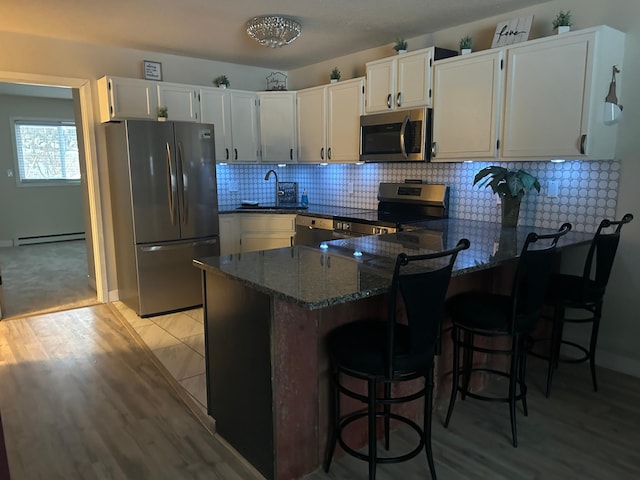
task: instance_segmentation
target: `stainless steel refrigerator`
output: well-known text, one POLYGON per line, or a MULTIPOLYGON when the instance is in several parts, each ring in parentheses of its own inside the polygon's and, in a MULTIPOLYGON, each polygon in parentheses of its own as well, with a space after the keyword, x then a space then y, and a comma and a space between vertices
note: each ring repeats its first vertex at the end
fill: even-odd
POLYGON ((106 124, 106 132, 109 176, 114 234, 118 291, 119 299, 143 317, 197 306, 203 304, 200 271, 191 265, 195 257, 219 255, 219 231, 215 166, 214 125, 172 122, 126 121, 121 123, 106 124))

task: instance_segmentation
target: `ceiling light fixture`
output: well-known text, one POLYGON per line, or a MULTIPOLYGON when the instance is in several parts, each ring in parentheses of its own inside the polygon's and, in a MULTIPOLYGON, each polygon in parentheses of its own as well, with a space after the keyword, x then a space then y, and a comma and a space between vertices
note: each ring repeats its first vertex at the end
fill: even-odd
POLYGON ((301 33, 301 25, 293 19, 276 15, 266 15, 264 16, 256 16, 247 22, 247 34, 261 44, 272 48, 281 47, 290 43, 297 39, 301 33))

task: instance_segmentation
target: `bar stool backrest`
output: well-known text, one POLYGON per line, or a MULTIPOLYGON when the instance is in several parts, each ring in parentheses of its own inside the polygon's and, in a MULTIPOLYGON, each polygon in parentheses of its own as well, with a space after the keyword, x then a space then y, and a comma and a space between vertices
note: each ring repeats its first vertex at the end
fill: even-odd
POLYGON ((387 353, 387 378, 393 378, 395 370, 395 356, 401 354, 416 358, 423 356, 433 356, 434 349, 438 350, 443 313, 443 307, 454 263, 459 252, 470 247, 470 241, 462 238, 453 249, 429 254, 410 256, 403 253, 397 256, 390 293, 388 318, 387 353), (406 352, 395 352, 395 330, 397 310, 397 303, 399 294, 403 300, 410 333, 410 350, 406 352))
POLYGON ((512 305, 511 334, 529 332, 534 329, 542 311, 546 291, 556 262, 555 251, 559 239, 570 231, 572 226, 568 223, 564 223, 556 233, 540 235, 533 232, 527 236, 520 255, 511 293, 512 305))
POLYGON ((622 226, 630 222, 633 218, 632 214, 626 213, 620 221, 613 221, 605 219, 601 221, 591 243, 587 254, 583 272, 582 291, 582 302, 587 303, 600 300, 604 295, 606 289, 613 265, 620 239, 620 233, 622 226))

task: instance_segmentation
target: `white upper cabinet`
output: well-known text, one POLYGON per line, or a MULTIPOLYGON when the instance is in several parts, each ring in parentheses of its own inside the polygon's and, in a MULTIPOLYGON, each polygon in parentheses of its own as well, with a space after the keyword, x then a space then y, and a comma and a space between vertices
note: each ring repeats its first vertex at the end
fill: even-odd
POLYGON ((198 88, 194 86, 161 82, 158 85, 158 105, 167 108, 168 118, 169 121, 176 121, 199 122, 200 113, 199 96, 198 88))
POLYGON ((257 94, 252 92, 234 91, 210 87, 200 89, 201 122, 214 124, 216 151, 216 162, 221 163, 231 162, 240 163, 257 163, 259 158, 259 143, 257 94))
POLYGON ((607 27, 599 27, 542 39, 507 49, 506 85, 501 155, 506 158, 538 159, 557 158, 608 159, 614 156, 617 131, 617 126, 605 125, 603 120, 604 98, 607 93, 613 65, 621 67, 624 51, 624 34, 607 27))
POLYGON ((432 92, 432 69, 434 58, 443 58, 454 56, 456 52, 435 47, 432 47, 409 53, 370 62, 366 63, 366 113, 373 113, 399 109, 431 106, 432 92))
POLYGON ((498 157, 498 140, 500 105, 502 95, 502 74, 501 67, 504 51, 492 51, 488 53, 483 52, 442 60, 434 64, 434 88, 437 93, 434 98, 433 111, 433 129, 432 162, 447 161, 454 159, 484 159, 498 157))
POLYGON ((298 91, 296 101, 296 113, 298 156, 298 163, 317 163, 326 162, 326 91, 326 86, 321 86, 298 91))
POLYGON ((261 150, 261 162, 266 163, 294 163, 297 157, 296 134, 296 92, 264 92, 259 94, 259 115, 261 150))
POLYGON ((329 162, 338 163, 349 163, 359 161, 360 116, 364 113, 364 78, 357 79, 340 82, 327 86, 327 124, 326 128, 327 134, 327 158, 329 162))
POLYGON ((233 147, 231 129, 231 118, 230 95, 223 89, 209 87, 200 89, 201 122, 214 125, 215 148, 216 160, 217 163, 222 163, 231 162, 233 147))
POLYGON ((105 76, 97 80, 101 122, 125 119, 157 119, 158 95, 157 82, 137 79, 133 79, 109 76, 105 76))
MULTIPOLYGON (((602 26, 538 39, 509 46, 435 62, 434 79, 433 161, 458 161, 493 158, 508 160, 591 159, 612 159, 615 154, 617 125, 604 125, 604 99, 608 92, 614 65, 621 69, 624 52, 624 33, 602 26)), ((618 80, 618 96, 621 85, 618 80)))
POLYGON ((325 162, 344 163, 350 163, 359 161, 359 138, 360 118, 364 110, 364 78, 357 78, 320 87, 315 87, 297 92, 297 107, 298 163, 321 163, 325 162))

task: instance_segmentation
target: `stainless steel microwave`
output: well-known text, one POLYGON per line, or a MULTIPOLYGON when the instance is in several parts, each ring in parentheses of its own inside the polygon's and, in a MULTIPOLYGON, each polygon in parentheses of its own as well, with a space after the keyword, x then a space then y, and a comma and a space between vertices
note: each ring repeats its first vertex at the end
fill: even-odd
POLYGON ((428 161, 430 157, 431 133, 431 123, 432 113, 431 109, 423 108, 408 110, 366 115, 360 116, 360 160, 367 162, 391 162, 428 161))

